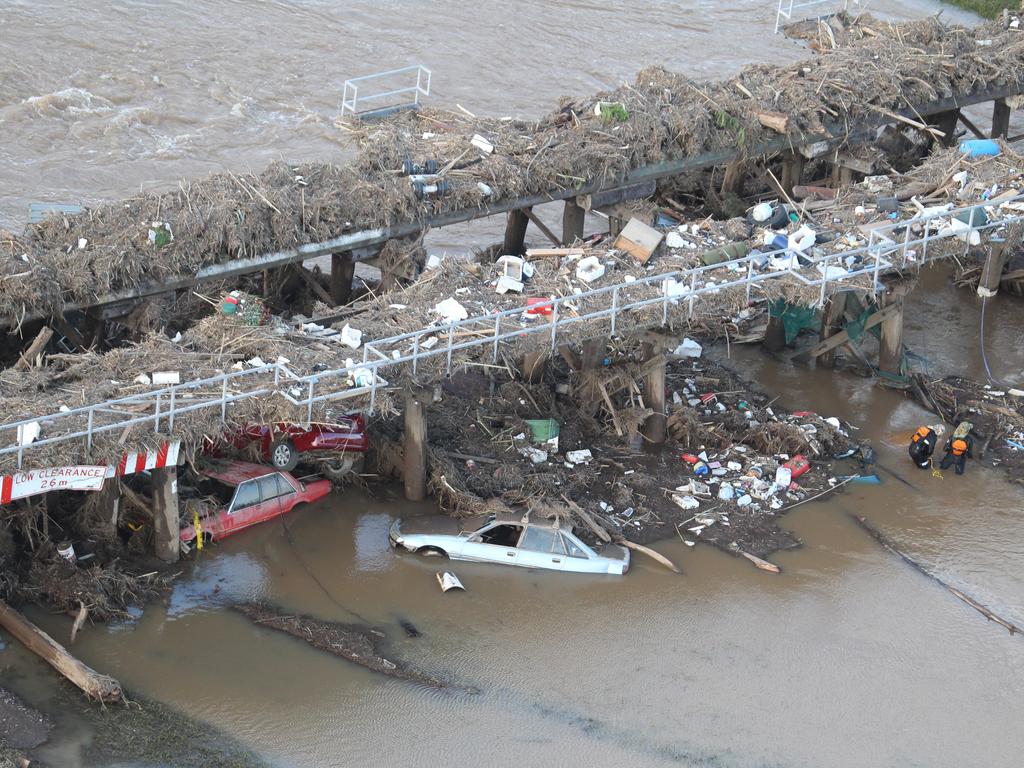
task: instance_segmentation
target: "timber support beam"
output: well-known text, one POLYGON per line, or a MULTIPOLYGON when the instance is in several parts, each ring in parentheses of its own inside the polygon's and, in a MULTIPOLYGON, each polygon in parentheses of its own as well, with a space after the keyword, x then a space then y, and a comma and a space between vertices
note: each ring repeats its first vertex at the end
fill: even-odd
POLYGON ((180 554, 180 530, 177 479, 177 466, 171 466, 152 470, 153 493, 154 547, 156 556, 165 562, 172 563, 178 561, 180 554))
POLYGON ((403 457, 403 479, 406 499, 410 501, 423 501, 427 494, 427 431, 425 413, 426 403, 433 399, 424 392, 411 392, 406 395, 404 414, 403 457))

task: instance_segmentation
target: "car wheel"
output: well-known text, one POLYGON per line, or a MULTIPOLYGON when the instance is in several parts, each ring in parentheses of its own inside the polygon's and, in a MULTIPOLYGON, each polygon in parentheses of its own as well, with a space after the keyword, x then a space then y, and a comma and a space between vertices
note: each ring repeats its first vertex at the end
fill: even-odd
POLYGON ((447 553, 442 549, 432 546, 426 546, 417 550, 417 554, 425 556, 442 557, 448 558, 447 553))
POLYGON ((279 440, 272 443, 269 450, 269 456, 271 465, 278 470, 290 471, 296 467, 298 463, 298 455, 292 443, 287 440, 279 440))

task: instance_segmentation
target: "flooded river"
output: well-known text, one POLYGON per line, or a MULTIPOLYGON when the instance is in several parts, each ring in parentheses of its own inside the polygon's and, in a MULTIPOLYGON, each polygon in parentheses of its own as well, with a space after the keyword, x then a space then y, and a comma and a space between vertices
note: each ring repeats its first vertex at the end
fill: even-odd
MULTIPOLYGON (((164 701, 235 736, 275 765, 308 767, 361 765, 812 766, 1017 766, 1024 747, 1024 645, 885 551, 849 520, 848 512, 863 514, 938 575, 1024 625, 1024 521, 1020 491, 995 471, 975 468, 939 479, 909 467, 902 437, 930 417, 903 397, 853 376, 789 368, 753 348, 731 347, 731 364, 785 404, 850 420, 912 488, 892 478, 799 508, 782 521, 805 545, 773 557, 784 573, 774 577, 715 550, 668 541, 657 546, 686 571, 676 577, 641 557, 626 578, 577 576, 458 564, 467 592, 441 594, 433 577, 439 561, 395 554, 386 543, 392 519, 433 509, 401 501, 399 490, 347 491, 232 539, 186 563, 166 606, 153 605, 133 627, 86 627, 74 651, 139 694, 164 701), (389 652, 438 677, 477 687, 479 694, 441 692, 381 677, 220 609, 226 601, 255 598, 336 621, 367 620, 387 631, 389 652), (397 620, 410 620, 423 635, 407 638, 397 620)), ((73 16, 64 3, 6 1, 0 9, 0 225, 17 226, 30 199, 101 201, 221 167, 261 169, 271 158, 324 159, 342 150, 332 122, 344 78, 420 60, 435 70, 435 103, 494 113, 538 114, 560 95, 610 87, 652 61, 696 75, 723 75, 750 61, 782 62, 803 52, 771 34, 775 4, 765 0, 733 2, 400 3, 254 2, 77 3, 73 16)), ((941 374, 957 370, 984 377, 978 344, 980 305, 935 270, 909 300, 906 342, 941 374)), ((1000 296, 986 310, 988 360, 996 378, 1024 382, 1024 351, 1018 341, 1020 302, 1000 296)), ((2 680, 45 711, 53 701, 54 676, 10 642, 0 653, 2 680)), ((40 755, 52 765, 77 766, 90 732, 71 709, 59 713, 58 737, 40 755)), ((934 11, 932 2, 878 2, 871 9, 908 16, 934 11)), ((37 612, 32 616, 61 639, 67 636, 69 621, 37 612)))

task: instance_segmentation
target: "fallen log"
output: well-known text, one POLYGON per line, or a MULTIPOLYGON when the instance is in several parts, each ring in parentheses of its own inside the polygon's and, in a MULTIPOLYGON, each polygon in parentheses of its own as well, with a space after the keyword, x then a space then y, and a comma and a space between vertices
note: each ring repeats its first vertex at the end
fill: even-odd
POLYGON ((752 562, 757 568, 762 570, 777 574, 781 572, 780 567, 768 561, 740 549, 736 546, 735 550, 738 554, 752 562))
POLYGON ((990 620, 1006 628, 1011 635, 1020 633, 1021 629, 992 611, 988 608, 960 590, 950 585, 921 565, 900 549, 887 537, 868 523, 864 517, 849 513, 850 517, 884 547, 902 559, 916 570, 936 582, 958 598, 990 620))
POLYGON ((21 642, 28 649, 39 656, 90 697, 98 701, 108 703, 121 701, 124 696, 120 685, 114 678, 98 673, 70 654, 67 650, 22 615, 0 600, 0 626, 21 642))
POLYGON ((570 499, 566 495, 562 494, 562 498, 570 509, 587 525, 598 538, 607 543, 611 542, 611 536, 607 530, 596 522, 591 515, 570 499))
POLYGON ((39 332, 36 337, 29 346, 23 353, 13 367, 16 370, 27 370, 34 366, 36 359, 43 351, 52 338, 54 334, 53 330, 45 325, 39 332))

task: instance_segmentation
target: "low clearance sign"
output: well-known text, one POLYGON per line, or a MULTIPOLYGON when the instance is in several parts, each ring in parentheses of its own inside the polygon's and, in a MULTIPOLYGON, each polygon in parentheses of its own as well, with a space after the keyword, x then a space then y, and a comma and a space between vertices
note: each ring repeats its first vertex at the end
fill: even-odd
POLYGON ((5 504, 17 499, 57 490, 86 491, 97 491, 101 489, 109 467, 103 466, 72 466, 36 470, 4 476, 0 480, 0 504, 5 504))

